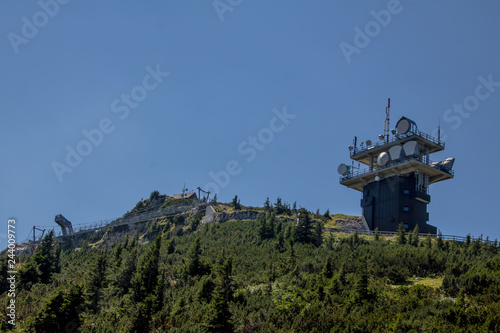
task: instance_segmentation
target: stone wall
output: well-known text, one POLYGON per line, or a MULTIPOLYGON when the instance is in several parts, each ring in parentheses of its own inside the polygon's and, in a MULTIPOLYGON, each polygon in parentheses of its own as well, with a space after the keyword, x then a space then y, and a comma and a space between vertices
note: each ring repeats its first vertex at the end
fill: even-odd
POLYGON ((231 213, 226 212, 226 211, 219 213, 215 219, 215 222, 225 222, 231 220, 248 220, 257 219, 260 215, 262 213, 255 211, 249 210, 247 211, 238 211, 231 213))

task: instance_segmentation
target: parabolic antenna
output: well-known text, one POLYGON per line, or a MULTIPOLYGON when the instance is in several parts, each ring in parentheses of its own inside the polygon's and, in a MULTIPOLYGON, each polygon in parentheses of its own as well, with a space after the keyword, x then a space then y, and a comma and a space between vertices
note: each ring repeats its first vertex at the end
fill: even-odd
POLYGON ((414 155, 418 153, 418 143, 415 141, 407 141, 403 146, 404 151, 406 155, 406 156, 410 156, 414 155))
POLYGON ((366 144, 367 146, 371 146, 372 145, 372 141, 370 140, 366 140, 366 144))
POLYGON ((455 159, 456 158, 446 158, 445 160, 441 162, 441 166, 447 170, 450 171, 452 169, 455 159))
POLYGON ((389 154, 385 153, 387 152, 383 152, 381 153, 380 153, 377 159, 377 162, 379 166, 384 166, 388 163, 389 159, 389 154))
POLYGON ((384 139, 384 135, 380 134, 378 137, 380 141, 383 141, 384 139))
POLYGON ((405 134, 409 132, 414 132, 418 130, 416 123, 412 120, 408 118, 404 117, 403 117, 397 122, 396 127, 396 129, 399 134, 405 134))
POLYGON ((410 123, 407 118, 403 118, 397 123, 396 128, 399 134, 405 134, 409 131, 410 127, 410 123))
POLYGON ((404 148, 400 145, 395 145, 389 149, 389 153, 392 160, 394 161, 398 160, 401 156, 402 148, 404 148))
POLYGON ((347 165, 343 163, 339 165, 337 170, 339 174, 344 176, 348 174, 350 170, 350 167, 347 165))

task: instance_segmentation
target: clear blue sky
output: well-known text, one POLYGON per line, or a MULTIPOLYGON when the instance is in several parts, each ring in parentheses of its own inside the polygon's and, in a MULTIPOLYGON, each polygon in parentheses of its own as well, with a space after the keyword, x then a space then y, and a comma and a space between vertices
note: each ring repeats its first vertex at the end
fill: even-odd
POLYGON ((236 193, 244 205, 262 205, 267 196, 297 203, 307 209, 359 215, 361 194, 338 184, 337 164, 350 161, 347 148, 356 134, 360 141, 375 140, 382 131, 387 97, 391 98, 392 126, 403 115, 416 121, 421 131, 432 133, 440 119, 446 150, 433 156, 434 161, 455 156, 455 179, 431 185, 430 222, 446 234, 500 237, 497 210, 500 197, 498 175, 498 128, 500 124, 500 26, 498 1, 325 1, 220 1, 216 10, 212 1, 62 1, 41 0, 42 5, 35 1, 2 1, 0 5, 0 111, 0 217, 5 230, 0 231, 0 248, 6 247, 7 218, 16 217, 18 241, 26 239, 33 225, 55 226, 54 215, 61 213, 76 224, 120 216, 155 190, 168 194, 180 193, 185 182, 189 189, 214 182, 210 174, 229 168, 233 175, 219 188, 218 199, 229 202, 236 193), (67 162, 67 148, 87 154, 77 161, 74 156, 67 162), (465 104, 472 111, 453 109, 453 104, 465 104), (90 143, 82 131, 92 133, 95 144, 90 143), (356 31, 368 29, 369 36, 356 36, 356 31), (249 136, 257 137, 257 150, 253 147, 249 136), (487 88, 478 77, 490 82, 487 88))

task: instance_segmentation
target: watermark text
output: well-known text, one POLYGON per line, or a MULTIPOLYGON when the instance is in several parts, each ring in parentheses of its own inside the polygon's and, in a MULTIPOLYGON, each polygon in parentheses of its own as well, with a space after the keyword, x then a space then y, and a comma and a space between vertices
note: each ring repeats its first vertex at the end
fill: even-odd
POLYGON ((61 5, 65 5, 71 1, 69 0, 41 0, 37 2, 41 9, 33 14, 30 20, 26 15, 21 18, 22 26, 19 34, 10 31, 7 35, 9 41, 15 54, 18 54, 20 50, 19 47, 26 44, 38 35, 39 31, 49 23, 50 19, 54 18, 59 12, 61 5))
MULTIPOLYGON (((113 132, 116 127, 112 119, 104 116, 98 123, 97 127, 89 130, 85 129, 81 131, 82 135, 86 138, 79 141, 74 148, 69 145, 66 146, 66 157, 64 162, 52 161, 51 166, 59 182, 63 182, 63 175, 71 172, 82 163, 83 159, 91 154, 95 148, 102 144, 105 135, 113 132)), ((120 97, 113 100, 110 106, 111 112, 117 114, 118 119, 125 120, 130 114, 131 110, 135 109, 148 97, 148 93, 154 90, 162 83, 164 78, 169 77, 169 73, 161 71, 159 64, 154 69, 148 65, 145 69, 147 73, 142 80, 142 84, 134 86, 129 93, 122 93, 120 97)))
MULTIPOLYGON (((274 139, 276 134, 282 132, 291 122, 296 116, 296 115, 288 113, 285 105, 281 111, 275 108, 272 111, 274 115, 270 120, 268 126, 263 128, 254 135, 250 135, 237 146, 238 153, 242 156, 246 156, 245 160, 248 162, 252 162, 258 155, 258 153, 263 151, 274 139)), ((239 175, 243 170, 241 163, 236 160, 231 160, 226 163, 225 169, 215 172, 210 170, 209 175, 213 182, 208 183, 204 186, 204 190, 213 193, 217 193, 228 186, 232 177, 239 175)))
POLYGON ((16 324, 16 282, 17 278, 16 263, 16 234, 15 230, 16 226, 16 219, 9 219, 7 222, 8 244, 7 254, 8 258, 7 269, 7 290, 9 301, 7 307, 7 317, 9 318, 8 323, 13 326, 17 325, 16 324))

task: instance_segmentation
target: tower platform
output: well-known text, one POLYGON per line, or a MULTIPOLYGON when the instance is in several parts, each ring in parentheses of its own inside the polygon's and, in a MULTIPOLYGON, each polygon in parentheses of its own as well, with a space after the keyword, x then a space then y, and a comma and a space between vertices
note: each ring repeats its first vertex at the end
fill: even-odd
POLYGON ((363 193, 363 186, 371 182, 376 181, 376 177, 386 178, 410 173, 417 170, 429 175, 429 185, 441 181, 453 178, 454 176, 454 171, 440 167, 439 162, 432 162, 424 158, 422 161, 419 157, 410 159, 402 160, 397 163, 382 167, 375 166, 374 170, 367 169, 358 171, 354 171, 346 175, 340 176, 340 184, 359 191, 363 193))

